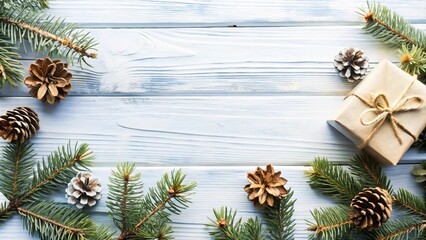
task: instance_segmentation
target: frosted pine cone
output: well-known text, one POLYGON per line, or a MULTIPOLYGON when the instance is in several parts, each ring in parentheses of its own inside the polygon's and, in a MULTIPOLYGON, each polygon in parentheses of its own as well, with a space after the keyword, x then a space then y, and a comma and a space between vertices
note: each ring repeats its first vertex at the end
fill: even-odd
POLYGON ((346 48, 341 50, 338 55, 334 59, 334 65, 339 74, 340 77, 345 78, 350 82, 353 82, 361 80, 365 78, 368 67, 369 66, 368 57, 365 55, 363 50, 356 48, 346 48))
POLYGON ((94 177, 91 173, 85 172, 79 172, 76 177, 72 178, 70 184, 69 182, 68 187, 66 190, 66 198, 68 198, 68 204, 76 205, 80 209, 87 205, 90 207, 94 206, 101 197, 101 193, 102 189, 98 179, 94 177))

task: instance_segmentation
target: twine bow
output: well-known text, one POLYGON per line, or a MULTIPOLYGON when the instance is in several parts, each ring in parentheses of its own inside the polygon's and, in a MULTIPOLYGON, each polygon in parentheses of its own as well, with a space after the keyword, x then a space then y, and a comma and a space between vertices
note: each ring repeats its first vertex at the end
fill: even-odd
POLYGON ((399 112, 403 112, 420 109, 423 105, 424 101, 422 97, 418 96, 402 97, 392 108, 390 105, 388 99, 384 93, 379 93, 368 100, 356 94, 350 94, 356 97, 369 107, 361 113, 360 118, 361 123, 365 126, 374 126, 372 130, 365 141, 358 146, 361 150, 369 143, 373 137, 388 118, 389 118, 393 131, 399 143, 402 144, 403 140, 400 133, 400 130, 404 131, 414 139, 416 140, 418 138, 408 129, 396 118, 395 114, 399 112), (371 112, 377 114, 373 119, 367 119, 371 112))

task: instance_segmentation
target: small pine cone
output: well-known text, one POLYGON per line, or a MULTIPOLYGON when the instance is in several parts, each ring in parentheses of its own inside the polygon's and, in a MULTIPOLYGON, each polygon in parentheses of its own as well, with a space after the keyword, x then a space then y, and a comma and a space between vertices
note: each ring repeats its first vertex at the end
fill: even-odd
POLYGON ((65 195, 68 200, 68 204, 76 205, 80 209, 87 205, 90 207, 94 206, 101 197, 102 188, 97 178, 94 177, 91 173, 85 172, 79 172, 76 177, 72 178, 66 190, 66 195, 65 195))
POLYGON ((38 114, 32 109, 28 107, 18 107, 10 111, 8 111, 4 114, 0 116, 0 134, 4 140, 14 143, 22 143, 26 140, 30 139, 39 129, 39 121, 38 114))
POLYGON ((387 190, 377 187, 373 188, 364 188, 352 201, 350 205, 352 212, 350 216, 353 224, 363 229, 370 230, 377 229, 390 218, 392 211, 392 199, 387 190))
POLYGON ((347 48, 340 51, 339 54, 334 57, 334 65, 339 74, 340 77, 345 78, 350 82, 353 82, 361 80, 365 78, 367 70, 369 65, 368 61, 368 57, 364 53, 364 51, 357 48, 347 48))
POLYGON ((43 59, 37 59, 35 63, 30 65, 28 69, 30 76, 26 77, 24 81, 27 87, 32 89, 29 92, 30 95, 44 102, 49 102, 47 103, 52 104, 66 98, 67 94, 71 91, 71 85, 70 81, 73 75, 68 71, 68 64, 61 62, 61 60, 55 60, 53 61, 49 58, 45 58, 43 59))
POLYGON ((269 165, 267 165, 265 170, 259 167, 258 166, 255 172, 248 173, 247 179, 250 183, 246 185, 244 189, 248 194, 248 199, 254 203, 254 205, 263 208, 267 206, 273 207, 276 199, 280 199, 287 195, 287 190, 283 187, 287 182, 286 178, 280 177, 281 171, 275 172, 273 167, 270 163, 269 165))

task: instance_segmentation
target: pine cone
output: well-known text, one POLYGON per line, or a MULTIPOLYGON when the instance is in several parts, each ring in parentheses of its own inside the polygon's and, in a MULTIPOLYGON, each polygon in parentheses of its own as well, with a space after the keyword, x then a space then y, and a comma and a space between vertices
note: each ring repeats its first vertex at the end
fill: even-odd
POLYGON ((0 134, 4 140, 15 143, 22 143, 26 140, 32 137, 39 129, 39 119, 37 113, 32 109, 28 107, 18 107, 10 111, 7 111, 7 113, 0 116, 0 134))
POLYGON ((352 201, 350 205, 352 212, 350 216, 353 224, 363 229, 370 230, 377 229, 390 218, 392 211, 392 199, 387 190, 377 187, 373 188, 364 188, 352 201))
POLYGON ((30 95, 44 102, 47 101, 50 105, 62 99, 65 99, 69 91, 71 91, 71 85, 70 81, 73 75, 68 71, 68 64, 61 62, 61 60, 52 60, 48 58, 42 59, 37 59, 35 63, 30 65, 28 69, 30 76, 26 77, 24 81, 27 87, 32 88, 29 92, 30 95))
POLYGON ((68 204, 76 205, 80 209, 87 205, 91 207, 94 206, 101 197, 101 193, 102 189, 98 179, 94 177, 91 173, 85 172, 79 172, 76 177, 72 178, 66 190, 66 197, 68 200, 68 204))
POLYGON ((248 194, 248 199, 253 202, 255 206, 258 206, 263 208, 267 205, 273 208, 275 199, 280 199, 286 195, 287 195, 287 191, 284 186, 287 182, 286 178, 280 177, 281 172, 275 172, 273 166, 270 164, 266 166, 266 171, 259 167, 258 166, 255 172, 248 173, 247 177, 250 184, 247 184, 244 189, 248 194))
POLYGON ((340 51, 339 55, 335 56, 334 61, 334 65, 339 74, 340 77, 345 78, 350 82, 353 82, 361 80, 365 78, 367 70, 369 65, 368 61, 368 57, 364 53, 364 51, 357 48, 347 48, 340 51))

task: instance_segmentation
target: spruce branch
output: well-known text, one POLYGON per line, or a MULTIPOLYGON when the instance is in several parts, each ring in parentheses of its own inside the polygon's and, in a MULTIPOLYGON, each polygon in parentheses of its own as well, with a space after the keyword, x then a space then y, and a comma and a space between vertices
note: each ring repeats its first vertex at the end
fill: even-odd
POLYGON ((0 172, 2 173, 0 176, 0 191, 8 200, 13 202, 15 200, 20 196, 24 194, 30 182, 29 180, 33 174, 32 169, 35 163, 33 158, 34 156, 32 146, 28 141, 21 144, 19 143, 17 144, 9 143, 5 146, 3 150, 3 154, 0 166, 0 172))
POLYGON ((242 218, 236 219, 237 210, 235 211, 226 207, 221 207, 219 210, 213 209, 213 212, 215 216, 215 219, 210 219, 211 223, 206 225, 213 228, 209 233, 212 236, 217 240, 241 240, 242 218))
POLYGON ((406 210, 410 213, 413 213, 420 216, 421 217, 426 218, 426 203, 420 198, 411 193, 404 189, 400 189, 394 194, 393 195, 393 202, 400 206, 406 210))
POLYGON ((110 179, 107 207, 109 208, 109 214, 116 226, 120 229, 121 233, 118 239, 125 239, 130 234, 132 229, 131 222, 134 217, 137 217, 141 203, 141 199, 143 195, 143 190, 142 192, 143 185, 140 179, 141 173, 134 174, 135 164, 131 164, 126 162, 117 165, 117 171, 113 170, 110 179))
POLYGON ((268 232, 269 232, 268 239, 275 240, 289 240, 293 239, 295 228, 295 222, 292 218, 294 211, 294 204, 296 200, 292 200, 294 192, 289 188, 288 194, 279 201, 275 201, 275 207, 267 207, 265 211, 265 222, 267 226, 268 232))
POLYGON ((410 48, 405 45, 401 45, 401 49, 398 50, 400 57, 400 68, 408 73, 412 75, 421 75, 425 73, 426 73, 426 53, 420 48, 416 46, 413 46, 410 48))
POLYGON ((178 214, 184 209, 187 208, 190 201, 187 197, 191 194, 190 192, 196 187, 196 183, 192 182, 186 185, 183 183, 186 177, 181 170, 175 171, 173 170, 170 175, 167 172, 157 183, 156 188, 150 188, 149 192, 145 198, 142 204, 147 207, 145 216, 135 225, 134 229, 138 229, 149 219, 155 214, 160 213, 167 219, 169 214, 163 211, 163 209, 171 213, 178 214))
POLYGON ((53 202, 41 202, 39 203, 26 205, 16 208, 23 218, 24 222, 24 226, 28 229, 31 234, 37 233, 43 239, 90 239, 94 237, 105 239, 112 239, 110 234, 106 228, 100 231, 96 224, 88 217, 81 212, 76 210, 61 206, 59 206, 53 202))
POLYGON ((366 22, 364 29, 369 33, 388 44, 397 47, 399 47, 404 44, 411 47, 416 46, 422 49, 423 52, 426 52, 426 34, 422 31, 413 27, 409 22, 404 19, 395 12, 384 6, 379 3, 374 3, 370 4, 367 0, 367 9, 361 9, 359 14, 363 15, 366 22))
POLYGON ((13 208, 11 204, 7 204, 6 202, 0 204, 0 224, 9 218, 12 214, 12 212, 13 208))
POLYGON ((271 239, 269 238, 268 237, 268 232, 263 230, 261 220, 257 217, 253 218, 249 218, 243 225, 244 232, 243 230, 242 233, 242 239, 247 240, 262 240, 271 239))
POLYGON ((380 240, 396 240, 417 239, 423 239, 424 235, 424 228, 426 227, 426 223, 421 219, 417 218, 413 218, 409 217, 411 218, 407 218, 390 221, 386 223, 379 229, 375 235, 375 239, 380 240))
POLYGON ((30 8, 33 10, 42 10, 48 8, 48 0, 0 0, 0 6, 3 8, 0 8, 1 9, 8 9, 14 6, 19 6, 22 8, 30 8))
POLYGON ((391 194, 393 191, 391 183, 376 160, 371 157, 364 152, 360 153, 362 154, 357 154, 352 157, 349 166, 349 168, 352 174, 358 177, 359 181, 362 183, 362 187, 379 187, 387 190, 391 194))
POLYGON ((16 202, 17 205, 29 199, 33 200, 41 197, 56 190, 58 186, 64 185, 68 183, 69 179, 76 175, 78 171, 88 170, 87 167, 91 165, 94 158, 90 156, 92 153, 87 144, 80 144, 82 145, 75 144, 74 149, 69 142, 68 145, 60 147, 49 156, 37 164, 37 167, 33 174, 34 176, 31 184, 26 193, 19 198, 16 202))
POLYGON ((33 50, 37 52, 48 52, 48 55, 55 57, 65 58, 67 62, 74 63, 76 59, 81 66, 84 61, 87 65, 86 58, 96 58, 96 54, 92 52, 97 44, 86 32, 77 29, 75 24, 66 23, 63 19, 32 11, 30 8, 24 8, 20 11, 12 10, 4 10, 0 15, 0 32, 10 38, 11 42, 26 46, 24 39, 28 41, 33 50))
POLYGON ((312 169, 305 172, 305 174, 308 178, 308 182, 311 187, 318 190, 324 194, 329 196, 339 202, 343 204, 349 204, 353 197, 359 193, 363 189, 359 182, 340 166, 335 165, 331 162, 324 158, 317 158, 310 164, 312 167, 312 169))
POLYGON ((341 239, 351 230, 352 226, 352 222, 349 217, 349 208, 344 205, 337 205, 337 206, 325 208, 317 209, 311 212, 314 222, 308 221, 308 231, 314 231, 314 233, 310 235, 310 239, 341 239))
POLYGON ((2 88, 6 83, 15 88, 21 80, 23 76, 21 69, 21 63, 19 60, 20 56, 17 52, 17 48, 0 32, 0 88, 2 88))

